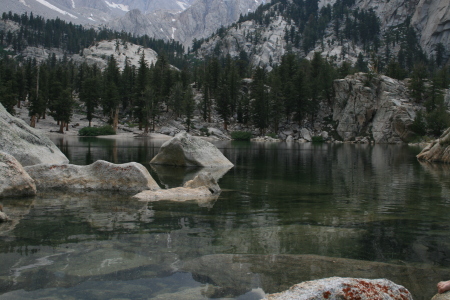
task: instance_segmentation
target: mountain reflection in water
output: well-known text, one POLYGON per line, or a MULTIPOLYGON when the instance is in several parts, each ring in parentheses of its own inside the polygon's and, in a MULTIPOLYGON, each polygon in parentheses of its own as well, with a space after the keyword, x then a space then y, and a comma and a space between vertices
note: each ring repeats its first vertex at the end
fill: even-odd
MULTIPOLYGON (((334 276, 374 278, 387 278, 408 288, 416 299, 431 299, 438 281, 450 279, 450 223, 449 168, 444 165, 435 166, 421 165, 414 157, 421 149, 396 145, 351 145, 219 142, 217 146, 236 165, 232 169, 218 172, 219 184, 223 190, 216 202, 204 207, 194 202, 177 203, 168 201, 149 203, 132 200, 129 194, 101 192, 73 192, 57 191, 41 192, 34 198, 1 200, 7 214, 13 218, 13 222, 0 225, 0 299, 47 299, 51 298, 86 299, 109 299, 114 298, 137 299, 262 299, 265 293, 278 292, 302 281, 334 276)), ((118 163, 137 161, 144 164, 161 187, 175 187, 192 178, 199 170, 186 168, 150 167, 148 163, 164 141, 145 139, 110 139, 65 137, 54 141, 75 164, 88 164, 100 159, 118 163)))

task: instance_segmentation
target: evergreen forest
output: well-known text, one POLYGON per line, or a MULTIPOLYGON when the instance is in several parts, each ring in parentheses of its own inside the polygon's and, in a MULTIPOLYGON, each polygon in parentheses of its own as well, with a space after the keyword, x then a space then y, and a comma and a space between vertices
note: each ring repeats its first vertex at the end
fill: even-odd
MULTIPOLYGON (((182 117, 189 131, 194 115, 210 123, 212 114, 219 115, 225 131, 231 122, 247 125, 252 124, 263 134, 278 132, 278 124, 285 119, 300 123, 313 122, 321 105, 333 105, 333 81, 356 72, 367 72, 371 78, 384 74, 396 79, 410 78, 408 86, 413 99, 425 107, 413 123, 413 130, 419 135, 438 135, 450 125, 449 117, 444 104, 443 90, 450 85, 450 72, 444 61, 445 53, 442 45, 436 45, 436 56, 428 57, 421 49, 414 29, 406 23, 383 37, 380 33, 380 22, 373 11, 351 10, 355 0, 340 0, 319 10, 315 0, 275 0, 242 17, 234 26, 252 19, 260 26, 269 26, 271 18, 281 15, 295 24, 285 35, 285 41, 307 53, 322 37, 326 27, 332 24, 337 37, 351 40, 362 45, 368 55, 360 55, 354 65, 347 62, 339 64, 316 53, 310 61, 296 51, 287 51, 279 63, 271 66, 270 71, 263 66, 252 66, 249 55, 243 50, 238 57, 218 54, 201 60, 195 57, 195 53, 207 39, 195 40, 188 54, 179 42, 157 40, 146 36, 138 37, 104 28, 87 28, 60 20, 46 20, 40 16, 6 13, 2 15, 2 23, 13 22, 18 25, 17 30, 6 30, 7 26, 0 27, 0 102, 13 115, 15 108, 28 101, 30 125, 49 114, 58 122, 60 133, 67 129, 75 109, 82 110, 90 122, 100 111, 108 120, 115 131, 121 119, 135 124, 146 133, 155 129, 155 124, 161 115, 169 113, 175 118, 182 117), (158 62, 148 65, 143 54, 137 67, 127 63, 122 71, 113 56, 109 56, 105 69, 85 63, 76 63, 70 58, 70 54, 78 54, 97 41, 117 39, 154 49, 158 54, 158 62), (61 49, 66 54, 63 59, 51 54, 45 61, 20 56, 21 51, 29 46, 61 49), (392 44, 401 44, 401 50, 395 55, 388 53, 392 44)), ((221 27, 214 36, 225 35, 226 29, 221 27)))

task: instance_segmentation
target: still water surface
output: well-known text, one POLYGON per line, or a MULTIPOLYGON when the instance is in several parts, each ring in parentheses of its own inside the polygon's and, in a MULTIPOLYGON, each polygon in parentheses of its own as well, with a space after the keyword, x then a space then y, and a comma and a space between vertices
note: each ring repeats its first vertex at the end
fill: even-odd
MULTIPOLYGON (((0 299, 239 299, 245 300, 262 299, 265 293, 278 292, 302 281, 334 276, 374 278, 387 278, 404 285, 413 293, 414 299, 430 299, 439 280, 450 280, 450 166, 420 164, 415 158, 420 148, 396 145, 353 145, 217 142, 216 146, 236 165, 230 170, 213 170, 217 174, 224 173, 219 183, 223 191, 215 202, 203 203, 193 201, 182 203, 162 202, 148 203, 132 200, 128 194, 60 191, 44 192, 33 198, 1 200, 7 214, 15 219, 12 223, 0 225, 0 299)), ((200 170, 169 167, 152 168, 148 163, 157 152, 163 141, 146 139, 111 139, 65 137, 53 139, 74 164, 88 164, 100 159, 118 163, 136 161, 144 164, 162 187, 175 187, 192 178, 200 170)))

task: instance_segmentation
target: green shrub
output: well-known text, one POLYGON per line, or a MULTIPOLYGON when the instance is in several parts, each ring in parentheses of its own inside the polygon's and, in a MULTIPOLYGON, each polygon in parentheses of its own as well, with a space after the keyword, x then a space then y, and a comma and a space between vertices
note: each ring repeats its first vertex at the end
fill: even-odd
POLYGON ((312 142, 315 143, 322 143, 324 142, 324 138, 321 136, 313 136, 312 138, 312 142))
POLYGON ((80 128, 79 135, 82 136, 91 136, 110 135, 114 135, 116 134, 112 127, 108 125, 104 125, 106 126, 98 127, 85 127, 81 129, 80 128))
POLYGON ((231 137, 233 140, 237 140, 248 141, 250 140, 252 135, 251 132, 241 131, 235 131, 231 133, 231 137))
POLYGON ((278 136, 274 133, 269 133, 265 135, 274 139, 278 138, 276 137, 278 136))
POLYGON ((202 135, 206 136, 210 136, 210 134, 208 128, 204 127, 203 127, 199 129, 201 130, 200 131, 202 135))

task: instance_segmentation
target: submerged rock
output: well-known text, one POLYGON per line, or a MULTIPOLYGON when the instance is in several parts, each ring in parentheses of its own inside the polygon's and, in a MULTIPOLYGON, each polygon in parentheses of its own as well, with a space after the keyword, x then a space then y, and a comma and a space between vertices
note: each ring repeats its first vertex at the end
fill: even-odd
POLYGON ((36 186, 34 181, 29 175, 18 161, 11 155, 0 151, 0 197, 15 197, 32 196, 36 194, 36 186))
POLYGON ((150 164, 170 165, 177 166, 200 166, 204 167, 227 166, 234 166, 214 145, 200 138, 192 136, 185 132, 178 134, 173 138, 162 145, 158 154, 151 160, 150 164))
POLYGON ((450 128, 448 128, 441 136, 440 138, 427 145, 416 157, 420 160, 432 162, 439 162, 450 163, 450 128))
POLYGON ((47 165, 52 163, 57 164, 68 163, 69 161, 66 156, 62 153, 52 141, 37 130, 30 127, 23 121, 10 115, 0 103, 0 150, 13 156, 24 166, 46 163, 47 165))
POLYGON ((371 300, 375 299, 386 300, 412 300, 411 293, 405 288, 386 279, 375 279, 373 280, 367 279, 332 277, 330 278, 304 282, 293 286, 288 290, 281 293, 273 294, 267 296, 266 300, 305 300, 328 299, 332 300, 343 299, 349 299, 371 300))
POLYGON ((201 173, 193 179, 185 183, 183 187, 179 187, 170 189, 162 190, 164 189, 153 191, 144 191, 132 197, 142 201, 157 201, 162 200, 183 201, 194 200, 203 199, 201 200, 209 199, 213 200, 217 198, 221 190, 215 179, 211 175, 210 173, 201 173))
POLYGON ((99 160, 88 166, 82 166, 67 164, 43 164, 26 167, 25 169, 35 181, 38 189, 58 188, 59 189, 78 189, 101 190, 131 191, 154 190, 158 190, 159 187, 145 167, 138 163, 134 162, 123 164, 114 164, 101 160, 99 160))

